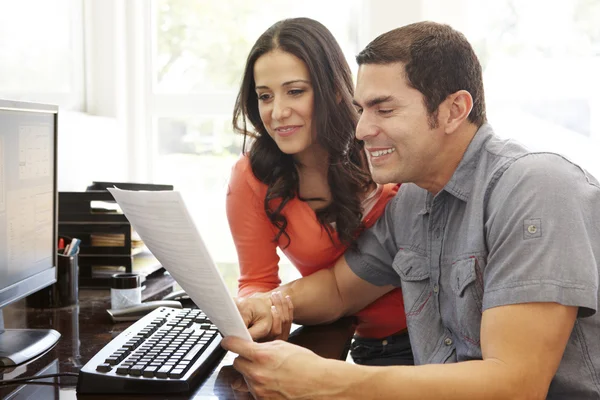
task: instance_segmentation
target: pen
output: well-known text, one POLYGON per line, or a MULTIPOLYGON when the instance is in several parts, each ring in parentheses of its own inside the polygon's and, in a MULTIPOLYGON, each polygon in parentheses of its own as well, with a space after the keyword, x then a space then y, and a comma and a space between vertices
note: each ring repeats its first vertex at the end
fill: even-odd
POLYGON ((76 238, 73 238, 70 244, 69 243, 68 251, 66 254, 66 255, 71 256, 76 254, 78 250, 81 240, 76 238))

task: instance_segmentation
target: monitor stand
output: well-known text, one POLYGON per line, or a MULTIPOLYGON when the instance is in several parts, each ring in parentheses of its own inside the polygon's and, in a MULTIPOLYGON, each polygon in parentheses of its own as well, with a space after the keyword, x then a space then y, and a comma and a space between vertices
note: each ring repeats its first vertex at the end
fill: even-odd
POLYGON ((0 367, 8 367, 21 364, 33 359, 49 350, 57 343, 61 335, 56 331, 52 329, 4 329, 2 310, 0 310, 0 367))

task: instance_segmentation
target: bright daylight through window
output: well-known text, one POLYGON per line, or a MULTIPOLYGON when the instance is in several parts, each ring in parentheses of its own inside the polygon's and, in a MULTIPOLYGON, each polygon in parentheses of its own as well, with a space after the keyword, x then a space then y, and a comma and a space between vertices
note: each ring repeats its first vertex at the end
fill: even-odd
POLYGON ((469 0, 468 12, 464 17, 464 27, 459 24, 456 28, 463 31, 474 45, 483 66, 488 115, 489 120, 500 135, 517 139, 532 149, 558 152, 578 163, 596 176, 600 176, 600 163, 597 153, 600 148, 600 43, 600 2, 593 0, 578 0, 557 2, 551 6, 541 0, 520 1, 516 0, 484 1, 469 0))
MULTIPOLYGON (((153 164, 153 181, 170 183, 183 193, 197 221, 198 226, 230 289, 235 290, 238 272, 236 251, 231 240, 225 213, 225 198, 227 181, 233 164, 241 152, 242 137, 233 133, 231 123, 233 105, 241 79, 245 60, 252 45, 259 35, 277 20, 287 17, 306 16, 319 20, 332 31, 340 43, 351 65, 355 64, 353 58, 358 51, 358 8, 360 1, 345 2, 342 8, 337 2, 307 1, 300 2, 273 0, 254 2, 240 0, 191 2, 182 0, 158 0, 153 3, 152 97, 155 104, 167 104, 152 109, 152 131, 156 146, 153 164), (176 106, 179 102, 186 102, 185 109, 176 106)), ((297 276, 295 269, 283 267, 280 278, 287 280, 297 276)))

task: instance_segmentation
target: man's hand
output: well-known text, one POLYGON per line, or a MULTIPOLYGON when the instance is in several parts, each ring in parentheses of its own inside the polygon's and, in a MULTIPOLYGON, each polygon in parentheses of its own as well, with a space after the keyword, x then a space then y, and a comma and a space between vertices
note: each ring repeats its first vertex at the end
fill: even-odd
MULTIPOLYGON (((233 367, 243 375, 250 391, 257 399, 325 398, 334 395, 331 391, 324 391, 323 383, 326 379, 326 364, 328 360, 323 359, 307 349, 278 340, 273 342, 259 343, 250 342, 234 337, 227 337, 221 342, 224 348, 240 355, 234 362, 233 367)), ((242 384, 238 383, 234 389, 243 390, 242 384)))
POLYGON ((251 335, 254 340, 268 340, 281 339, 285 340, 288 338, 293 318, 293 306, 289 296, 284 296, 278 291, 271 293, 257 293, 247 298, 239 298, 235 299, 236 304, 245 323, 248 328, 251 335))

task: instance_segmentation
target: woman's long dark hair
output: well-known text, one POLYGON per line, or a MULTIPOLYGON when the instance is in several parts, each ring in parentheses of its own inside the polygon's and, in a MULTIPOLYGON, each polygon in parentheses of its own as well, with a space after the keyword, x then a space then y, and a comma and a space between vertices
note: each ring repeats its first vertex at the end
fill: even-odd
POLYGON ((332 228, 328 223, 334 221, 341 244, 351 245, 362 226, 361 197, 373 182, 369 173, 362 142, 355 138, 355 129, 358 117, 352 102, 353 90, 351 71, 339 45, 328 29, 317 21, 306 18, 294 18, 277 22, 261 35, 252 48, 246 62, 242 83, 236 101, 233 116, 233 128, 244 136, 244 153, 248 135, 253 139, 249 152, 251 167, 256 178, 268 186, 264 204, 265 211, 272 224, 278 228, 274 241, 285 235, 290 243, 290 238, 286 232, 287 220, 281 211, 289 201, 299 194, 299 175, 294 157, 282 152, 266 130, 260 117, 254 78, 254 66, 257 59, 268 52, 278 49, 296 56, 305 63, 309 72, 314 94, 313 123, 317 133, 317 141, 329 154, 328 182, 332 198, 331 204, 316 211, 317 218, 332 240, 332 228), (247 129, 247 120, 254 127, 253 133, 247 129))

